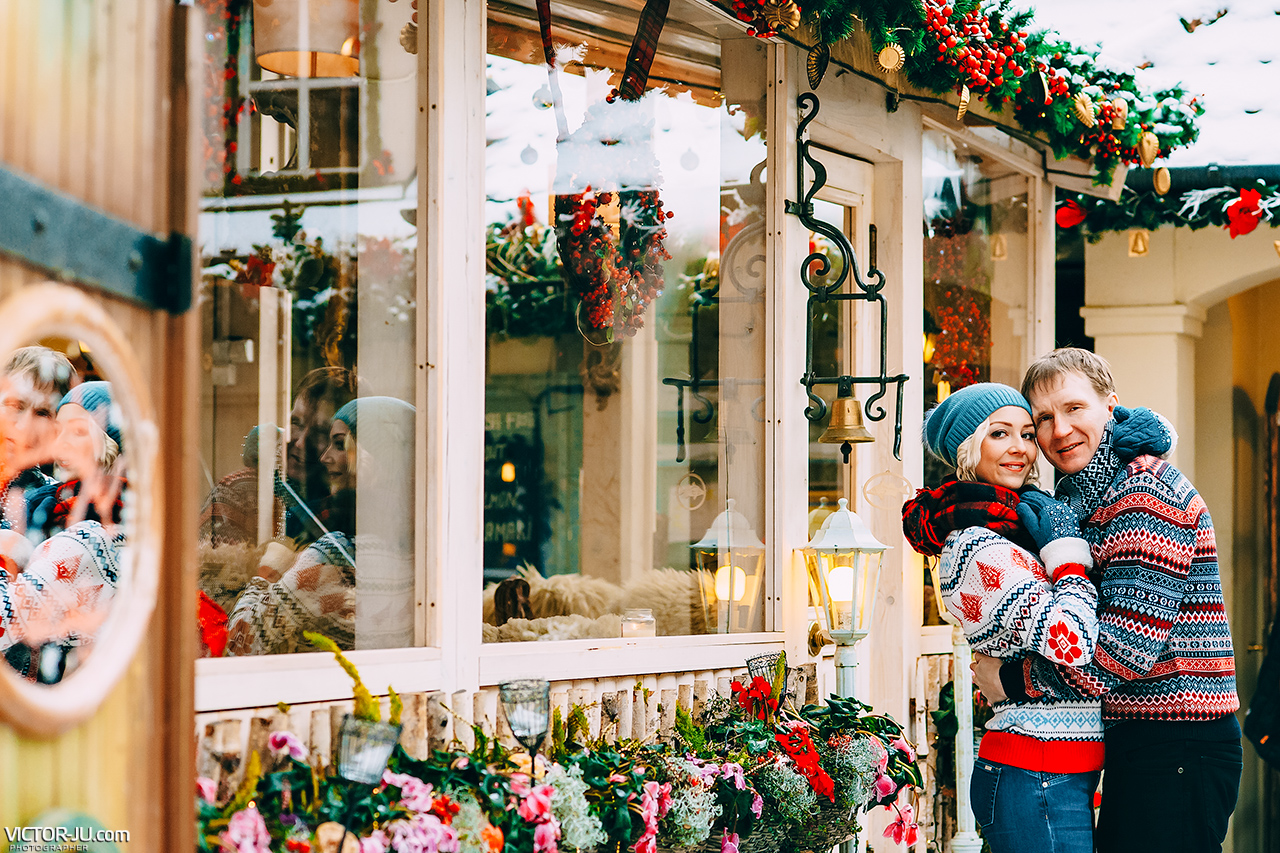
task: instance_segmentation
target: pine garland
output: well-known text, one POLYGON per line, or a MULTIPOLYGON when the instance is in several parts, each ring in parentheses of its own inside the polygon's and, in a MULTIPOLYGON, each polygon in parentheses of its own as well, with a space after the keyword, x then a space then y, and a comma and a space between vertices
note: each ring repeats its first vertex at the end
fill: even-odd
POLYGON ((1068 231, 1080 226, 1089 241, 1096 242, 1105 233, 1140 229, 1152 231, 1166 225, 1196 230, 1211 226, 1226 228, 1235 236, 1252 231, 1256 225, 1264 222, 1272 227, 1280 227, 1280 185, 1259 180, 1162 196, 1152 191, 1137 191, 1126 188, 1116 202, 1075 193, 1059 192, 1057 219, 1059 230, 1068 231))
MULTIPOLYGON (((815 30, 818 51, 863 29, 877 52, 896 44, 904 54, 902 73, 912 86, 945 96, 958 95, 983 100, 994 113, 1008 112, 1022 128, 1048 141, 1056 157, 1076 156, 1093 162, 1098 185, 1108 183, 1117 165, 1149 163, 1195 141, 1203 107, 1179 87, 1148 92, 1139 88, 1132 72, 1112 70, 1098 64, 1098 52, 1073 45, 1051 32, 1036 29, 1032 11, 1016 11, 1009 0, 794 0, 800 17, 815 30), (1143 136, 1151 135, 1147 159, 1142 160, 1143 136)), ((775 28, 785 29, 769 0, 731 0, 735 13, 762 37, 776 34, 775 28)))

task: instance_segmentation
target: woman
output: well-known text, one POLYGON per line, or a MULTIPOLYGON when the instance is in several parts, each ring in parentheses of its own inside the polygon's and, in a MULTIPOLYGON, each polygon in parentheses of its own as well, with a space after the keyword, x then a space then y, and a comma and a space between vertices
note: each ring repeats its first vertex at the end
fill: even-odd
POLYGON ((252 577, 229 616, 227 655, 287 653, 311 650, 302 633, 315 630, 328 636, 344 649, 411 646, 413 626, 413 581, 412 542, 414 406, 393 397, 364 397, 342 406, 332 419, 329 448, 321 455, 337 489, 351 499, 351 513, 345 513, 343 522, 307 547, 278 579, 252 577), (356 513, 355 494, 361 502, 356 513), (357 572, 356 551, 361 555, 357 572), (360 524, 354 536, 348 532, 360 524))
POLYGON ((29 503, 27 525, 29 537, 38 532, 46 539, 81 521, 97 521, 113 528, 121 522, 124 478, 116 475, 122 470, 123 439, 109 381, 84 382, 71 389, 58 404, 56 419, 58 430, 53 446, 54 460, 65 481, 44 487, 34 492, 29 503))
MULTIPOLYGON (((996 383, 983 383, 960 389, 934 408, 926 419, 924 438, 927 449, 956 470, 957 479, 919 494, 903 506, 904 532, 917 552, 939 558, 940 594, 975 650, 1000 658, 1021 658, 1033 652, 1060 663, 1079 667, 1092 659, 1097 637, 1096 588, 1086 575, 1093 562, 1072 510, 1033 488, 1038 451, 1030 408, 1018 390, 996 383)), ((1101 702, 1083 697, 1070 701, 997 704, 981 743, 971 785, 973 810, 993 853, 1089 853, 1092 849, 1092 799, 1103 764, 1101 702)), ((1127 430, 1150 429, 1156 417, 1143 409, 1128 420, 1127 430)))

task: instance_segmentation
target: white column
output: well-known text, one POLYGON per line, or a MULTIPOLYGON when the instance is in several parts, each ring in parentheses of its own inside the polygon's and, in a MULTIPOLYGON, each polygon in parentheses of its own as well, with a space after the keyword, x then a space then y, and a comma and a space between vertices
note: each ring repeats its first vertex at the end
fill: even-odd
POLYGON ((1171 461, 1190 479, 1195 482, 1195 342, 1201 335, 1206 313, 1199 305, 1175 304, 1094 307, 1081 308, 1086 334, 1095 339, 1095 351, 1110 362, 1120 401, 1125 406, 1148 406, 1170 419, 1181 438, 1171 461))
POLYGON ((983 841, 976 831, 976 822, 970 802, 970 784, 974 760, 974 740, 972 696, 973 688, 970 668, 971 651, 961 628, 955 624, 952 635, 954 664, 953 687, 958 729, 955 742, 956 797, 957 807, 957 831, 951 842, 952 853, 980 853, 983 841))

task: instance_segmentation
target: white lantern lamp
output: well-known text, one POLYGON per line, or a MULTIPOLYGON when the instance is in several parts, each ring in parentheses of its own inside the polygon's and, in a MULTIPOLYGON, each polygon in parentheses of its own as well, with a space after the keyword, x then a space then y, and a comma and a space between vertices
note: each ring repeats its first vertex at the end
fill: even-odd
POLYGON ((873 615, 882 553, 890 547, 877 540, 858 516, 848 509, 848 499, 840 498, 838 509, 831 513, 803 551, 811 594, 825 624, 826 630, 836 644, 837 692, 844 697, 854 696, 854 674, 856 667, 855 644, 869 633, 873 615))
POLYGON ((764 546, 745 516, 735 509, 735 500, 731 498, 726 501, 726 509, 717 516, 702 539, 692 545, 701 577, 700 589, 709 632, 724 633, 737 633, 763 630, 761 606, 764 546))

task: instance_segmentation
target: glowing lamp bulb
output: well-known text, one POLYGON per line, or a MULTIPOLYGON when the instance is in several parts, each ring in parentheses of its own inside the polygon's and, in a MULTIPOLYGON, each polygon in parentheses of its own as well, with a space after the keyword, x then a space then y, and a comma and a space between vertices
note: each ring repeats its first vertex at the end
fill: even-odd
POLYGON ((516 472, 514 463, 510 462, 504 462, 501 468, 500 476, 502 481, 508 483, 513 482, 516 478, 516 472))
POLYGON ((829 594, 833 602, 847 603, 852 601, 853 591, 853 568, 849 566, 834 566, 828 571, 827 580, 829 594))
POLYGON ((746 576, 744 569, 734 566, 724 565, 719 568, 715 575, 715 591, 717 599, 721 601, 727 601, 740 602, 745 594, 746 576), (732 581, 733 585, 732 596, 730 589, 730 571, 732 567, 732 581))

